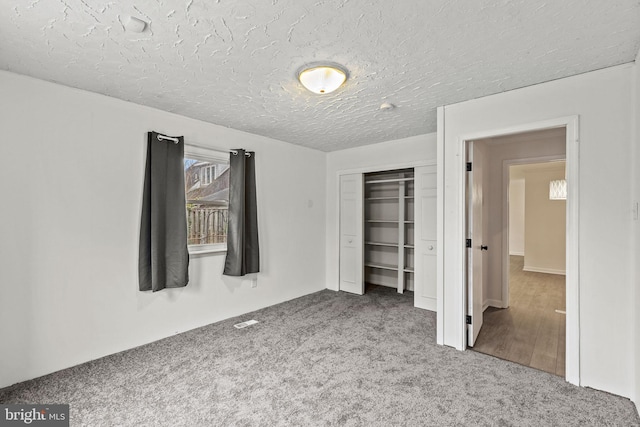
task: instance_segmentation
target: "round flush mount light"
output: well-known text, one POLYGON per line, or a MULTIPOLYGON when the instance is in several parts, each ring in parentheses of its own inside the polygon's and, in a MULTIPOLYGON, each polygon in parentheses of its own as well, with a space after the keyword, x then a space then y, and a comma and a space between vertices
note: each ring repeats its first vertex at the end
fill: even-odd
POLYGON ((381 104, 379 108, 380 110, 387 111, 391 110, 395 108, 395 105, 387 102, 385 102, 381 104))
POLYGON ((298 79, 305 88, 314 93, 319 94, 327 94, 332 92, 339 88, 347 79, 347 71, 342 66, 335 64, 314 64, 303 67, 298 74, 298 79))

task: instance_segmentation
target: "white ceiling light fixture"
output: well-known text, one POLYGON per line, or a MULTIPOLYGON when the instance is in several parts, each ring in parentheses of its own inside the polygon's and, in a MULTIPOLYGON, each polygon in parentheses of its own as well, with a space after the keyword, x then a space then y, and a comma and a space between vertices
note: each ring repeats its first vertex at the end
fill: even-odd
POLYGON ((566 200, 567 196, 567 183, 564 179, 562 180, 556 180, 550 181, 549 188, 549 200, 566 200))
POLYGON ((332 92, 339 88, 347 79, 347 72, 345 68, 337 64, 329 63, 315 64, 305 66, 298 74, 298 79, 305 88, 314 93, 319 94, 327 94, 332 92))

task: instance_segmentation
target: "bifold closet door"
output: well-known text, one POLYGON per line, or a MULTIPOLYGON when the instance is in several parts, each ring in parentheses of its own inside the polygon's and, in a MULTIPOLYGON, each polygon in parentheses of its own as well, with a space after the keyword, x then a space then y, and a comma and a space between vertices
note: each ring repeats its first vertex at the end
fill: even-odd
POLYGON ((414 306, 436 312, 437 306, 436 267, 436 256, 437 252, 436 239, 437 221, 436 214, 437 192, 436 165, 418 167, 414 168, 415 204, 415 256, 414 306))
POLYGON ((361 295, 364 294, 363 267, 364 260, 363 255, 363 174, 350 174, 340 176, 340 215, 339 227, 340 231, 339 276, 339 284, 340 290, 361 295))

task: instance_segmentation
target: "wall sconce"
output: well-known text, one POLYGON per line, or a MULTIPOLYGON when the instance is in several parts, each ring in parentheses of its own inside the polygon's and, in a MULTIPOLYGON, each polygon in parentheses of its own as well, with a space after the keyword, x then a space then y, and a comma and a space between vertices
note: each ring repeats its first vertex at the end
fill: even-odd
POLYGON ((556 180, 550 181, 549 188, 549 200, 566 200, 567 196, 567 183, 564 179, 562 180, 556 180))

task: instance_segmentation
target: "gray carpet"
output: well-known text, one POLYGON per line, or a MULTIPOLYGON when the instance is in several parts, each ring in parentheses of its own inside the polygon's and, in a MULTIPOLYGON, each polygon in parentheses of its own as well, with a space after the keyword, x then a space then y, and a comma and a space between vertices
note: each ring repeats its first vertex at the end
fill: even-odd
POLYGON ((20 384, 0 392, 0 403, 70 403, 72 426, 428 426, 463 425, 568 426, 572 425, 617 426, 640 426, 640 420, 630 400, 590 389, 575 387, 556 376, 471 351, 463 352, 435 345, 435 314, 412 307, 413 294, 398 295, 392 289, 373 287, 362 297, 326 290, 233 319, 221 322, 20 384), (232 324, 253 318, 261 323, 244 329, 235 329, 232 324))

